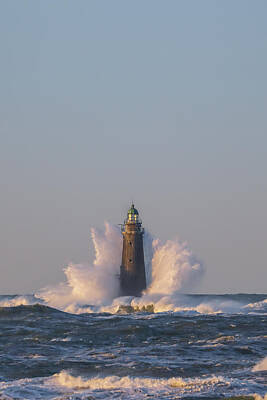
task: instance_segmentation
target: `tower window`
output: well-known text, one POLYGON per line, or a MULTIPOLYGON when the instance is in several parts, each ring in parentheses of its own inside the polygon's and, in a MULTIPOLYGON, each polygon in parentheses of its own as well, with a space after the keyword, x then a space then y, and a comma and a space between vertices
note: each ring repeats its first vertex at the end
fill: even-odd
POLYGON ((129 241, 129 245, 132 245, 132 243, 133 242, 129 241))
POLYGON ((129 262, 132 262, 132 259, 129 259, 129 262))

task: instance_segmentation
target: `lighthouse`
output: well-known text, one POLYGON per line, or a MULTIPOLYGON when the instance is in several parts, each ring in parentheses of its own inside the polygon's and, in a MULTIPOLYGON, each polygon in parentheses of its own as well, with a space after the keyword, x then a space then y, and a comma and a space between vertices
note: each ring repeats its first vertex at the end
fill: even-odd
POLYGON ((127 214, 127 216, 122 227, 123 242, 122 259, 120 270, 120 288, 122 296, 141 296, 142 291, 146 288, 146 280, 143 245, 143 238, 144 230, 142 227, 142 221, 140 220, 138 212, 133 203, 127 214))

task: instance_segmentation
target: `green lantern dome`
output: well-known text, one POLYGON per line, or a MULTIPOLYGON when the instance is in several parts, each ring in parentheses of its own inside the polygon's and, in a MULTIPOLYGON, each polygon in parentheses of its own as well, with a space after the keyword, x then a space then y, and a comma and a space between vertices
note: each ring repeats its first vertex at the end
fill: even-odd
POLYGON ((124 222, 124 226, 130 224, 128 227, 128 229, 131 225, 131 228, 137 227, 141 229, 142 222, 140 218, 139 219, 139 214, 138 210, 134 207, 134 204, 132 204, 130 209, 128 211, 127 216, 124 222))
POLYGON ((137 210, 134 206, 134 204, 132 204, 131 207, 128 212, 128 215, 139 215, 138 211, 137 210))

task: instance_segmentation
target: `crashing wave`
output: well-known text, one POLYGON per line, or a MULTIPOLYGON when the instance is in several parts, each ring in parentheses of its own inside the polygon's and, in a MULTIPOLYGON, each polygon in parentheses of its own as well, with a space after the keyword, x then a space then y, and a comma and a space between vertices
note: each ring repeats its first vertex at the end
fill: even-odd
POLYGON ((112 399, 117 398, 122 394, 123 398, 134 399, 139 399, 144 397, 171 398, 184 395, 193 398, 203 398, 203 395, 210 397, 214 395, 227 399, 226 394, 231 390, 231 399, 236 400, 243 398, 249 400, 253 398, 256 400, 267 400, 267 396, 263 397, 258 394, 250 394, 253 387, 245 387, 243 383, 239 379, 213 375, 200 378, 187 378, 177 377, 165 378, 137 377, 127 376, 121 377, 117 375, 85 377, 72 375, 67 371, 64 370, 49 377, 28 378, 24 379, 12 380, 8 382, 0 382, 0 399, 16 399, 35 398, 66 399, 72 398, 87 399, 92 396, 99 398, 112 399))
POLYGON ((66 277, 66 281, 54 286, 42 289, 33 296, 6 296, 0 300, 0 307, 10 307, 40 303, 59 309, 63 311, 76 314, 102 312, 115 313, 140 312, 178 312, 188 315, 188 314, 263 313, 267 313, 267 299, 262 296, 259 301, 251 302, 254 296, 238 295, 232 297, 211 295, 205 296, 182 295, 184 291, 189 291, 198 284, 203 275, 204 271, 202 264, 198 261, 186 243, 179 240, 171 240, 161 243, 159 239, 155 239, 146 231, 144 237, 144 250, 146 269, 146 274, 148 287, 141 297, 119 297, 119 275, 122 247, 122 239, 119 227, 106 223, 104 231, 91 229, 91 235, 95 250, 95 261, 91 264, 69 264, 64 270, 66 277))
POLYGON ((43 302, 42 299, 39 298, 34 295, 15 295, 13 296, 1 296, 0 305, 0 307, 15 307, 23 305, 33 305, 37 303, 41 303, 43 302))
MULTIPOLYGON (((68 312, 79 313, 101 311, 111 312, 121 300, 124 304, 124 299, 118 300, 119 290, 119 272, 122 248, 122 238, 119 228, 106 222, 104 231, 92 229, 91 234, 95 250, 95 259, 92 265, 76 264, 69 264, 64 270, 67 281, 56 286, 43 289, 38 292, 37 296, 43 299, 46 304, 68 312)), ((177 239, 162 244, 158 239, 154 241, 150 234, 146 233, 144 237, 144 247, 148 287, 141 298, 144 303, 140 308, 147 307, 147 302, 151 303, 151 299, 155 298, 154 311, 161 309, 159 303, 166 303, 166 297, 170 297, 182 290, 188 290, 198 283, 203 274, 203 266, 195 257, 186 242, 182 242, 177 239)), ((138 307, 139 299, 134 299, 131 307, 138 307)))
POLYGON ((131 377, 127 376, 123 377, 115 376, 99 377, 95 377, 88 379, 83 378, 79 376, 77 377, 71 375, 65 371, 61 371, 60 373, 53 375, 50 379, 51 384, 62 386, 67 388, 78 389, 104 390, 123 389, 131 389, 144 388, 151 389, 178 388, 184 391, 199 392, 213 386, 219 387, 229 385, 229 381, 222 377, 213 376, 205 378, 189 378, 185 379, 178 377, 166 379, 164 378, 147 378, 131 377))

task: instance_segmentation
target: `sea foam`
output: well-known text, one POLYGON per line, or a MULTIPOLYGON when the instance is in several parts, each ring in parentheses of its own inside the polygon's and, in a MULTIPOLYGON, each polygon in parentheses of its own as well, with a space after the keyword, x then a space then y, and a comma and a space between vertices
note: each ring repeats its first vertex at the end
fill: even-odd
POLYGON ((102 377, 98 376, 87 379, 80 376, 74 377, 66 371, 62 371, 59 373, 54 375, 50 379, 48 383, 61 386, 72 389, 108 390, 121 389, 139 389, 143 388, 148 389, 155 389, 176 388, 182 389, 182 391, 199 392, 210 387, 217 386, 215 387, 229 385, 229 383, 225 378, 218 376, 213 376, 201 379, 202 378, 193 378, 184 379, 180 377, 171 378, 167 379, 163 378, 158 379, 154 378, 145 378, 125 376, 126 377, 112 376, 102 377))

